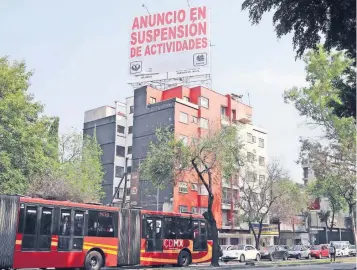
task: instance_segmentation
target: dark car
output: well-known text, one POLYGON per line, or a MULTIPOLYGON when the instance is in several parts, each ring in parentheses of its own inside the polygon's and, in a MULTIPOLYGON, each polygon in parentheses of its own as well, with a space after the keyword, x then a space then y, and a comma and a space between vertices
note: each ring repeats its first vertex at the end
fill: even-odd
POLYGON ((287 249, 281 246, 267 246, 269 247, 262 248, 260 251, 261 255, 261 259, 268 259, 272 261, 276 259, 279 259, 286 260, 289 258, 289 254, 287 249))

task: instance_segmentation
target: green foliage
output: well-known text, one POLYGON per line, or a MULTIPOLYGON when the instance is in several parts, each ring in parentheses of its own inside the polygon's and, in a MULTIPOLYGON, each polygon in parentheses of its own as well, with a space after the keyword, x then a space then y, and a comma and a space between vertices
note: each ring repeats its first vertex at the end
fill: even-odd
POLYGON ((335 80, 335 86, 338 90, 338 95, 340 99, 339 103, 332 102, 329 104, 333 109, 334 114, 339 117, 352 117, 356 118, 356 86, 355 77, 356 73, 355 69, 356 57, 356 1, 352 0, 322 0, 306 1, 284 0, 245 0, 242 5, 242 10, 249 10, 249 17, 253 24, 257 24, 261 21, 263 14, 273 10, 274 14, 273 21, 278 38, 288 34, 293 33, 293 46, 297 51, 297 56, 300 57, 309 49, 315 49, 322 37, 324 40, 324 46, 327 50, 336 49, 340 51, 346 51, 347 56, 354 60, 342 71, 347 80, 335 80))
POLYGON ((81 134, 74 132, 60 136, 59 143, 59 159, 52 163, 45 174, 38 175, 32 180, 27 195, 34 196, 50 199, 65 200, 69 200, 77 202, 99 202, 104 195, 102 188, 102 181, 104 174, 101 162, 102 151, 96 140, 96 137, 84 136, 83 139, 81 134))
POLYGON ((307 194, 304 189, 296 184, 296 183, 289 179, 284 179, 277 183, 276 187, 274 187, 273 192, 278 192, 281 194, 273 204, 271 208, 271 218, 279 221, 280 222, 291 222, 295 216, 300 214, 306 211, 308 204, 308 199, 307 194))
POLYGON ((48 137, 48 133, 51 123, 51 119, 43 115, 43 105, 35 101, 32 95, 27 92, 29 85, 29 80, 33 73, 26 70, 26 66, 24 62, 9 62, 7 58, 0 58, 0 173, 0 193, 13 194, 23 194, 27 189, 29 180, 36 174, 42 173, 49 165, 52 162, 53 152, 56 148, 48 137))
POLYGON ((317 51, 310 51, 305 58, 308 87, 299 88, 294 88, 285 92, 285 102, 292 102, 301 115, 312 121, 312 124, 321 128, 324 133, 324 140, 301 139, 301 143, 300 162, 309 164, 314 171, 317 182, 312 191, 318 195, 327 197, 330 201, 331 207, 335 206, 338 212, 344 204, 348 205, 350 215, 353 221, 354 208, 356 204, 356 136, 355 119, 352 117, 340 117, 336 116, 331 103, 342 104, 336 82, 344 78, 344 70, 353 62, 340 52, 327 53, 320 45, 317 51))
POLYGON ((156 142, 150 142, 148 153, 146 159, 140 164, 140 170, 141 178, 150 180, 154 185, 154 186, 162 189, 167 186, 167 184, 175 180, 175 179, 180 172, 189 166, 189 148, 181 141, 176 139, 169 127, 162 127, 157 129, 156 134, 156 142))

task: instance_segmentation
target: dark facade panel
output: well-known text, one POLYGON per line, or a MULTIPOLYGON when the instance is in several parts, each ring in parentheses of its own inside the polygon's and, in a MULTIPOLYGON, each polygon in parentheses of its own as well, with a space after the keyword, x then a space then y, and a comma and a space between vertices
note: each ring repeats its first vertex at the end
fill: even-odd
MULTIPOLYGON (((174 125, 175 105, 175 100, 173 99, 149 105, 146 104, 146 87, 138 89, 134 91, 134 111, 133 134, 132 163, 132 171, 138 171, 140 162, 146 157, 150 142, 155 141, 156 137, 155 135, 157 128, 161 127, 172 126, 174 125)), ((139 203, 144 209, 155 210, 157 209, 157 190, 149 180, 140 178, 138 191, 139 203)), ((172 185, 168 185, 165 189, 159 191, 159 210, 162 210, 164 202, 169 202, 172 197, 173 189, 172 185)))
POLYGON ((115 142, 107 144, 100 145, 100 146, 102 150, 102 154, 101 158, 103 166, 105 164, 114 164, 115 154, 115 142))
POLYGON ((107 185, 109 184, 113 185, 114 169, 114 165, 112 164, 107 164, 103 165, 104 174, 104 178, 102 183, 103 185, 107 185))
POLYGON ((112 202, 111 201, 111 200, 113 196, 113 184, 109 185, 103 186, 103 190, 105 194, 103 200, 102 198, 102 203, 106 205, 112 202))
POLYGON ((115 142, 116 130, 116 126, 115 116, 111 116, 102 119, 98 119, 98 120, 86 123, 84 123, 84 134, 89 134, 87 135, 93 136, 93 133, 95 129, 96 131, 96 136, 98 144, 102 145, 104 144, 113 143, 115 142))

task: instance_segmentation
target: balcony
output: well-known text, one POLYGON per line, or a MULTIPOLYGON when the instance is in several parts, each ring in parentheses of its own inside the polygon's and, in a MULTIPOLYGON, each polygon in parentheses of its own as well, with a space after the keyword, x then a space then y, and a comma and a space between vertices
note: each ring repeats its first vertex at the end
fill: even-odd
POLYGON ((234 123, 238 123, 238 122, 246 124, 247 123, 253 122, 252 121, 252 115, 250 114, 242 114, 244 115, 239 115, 238 114, 237 119, 233 120, 234 123))

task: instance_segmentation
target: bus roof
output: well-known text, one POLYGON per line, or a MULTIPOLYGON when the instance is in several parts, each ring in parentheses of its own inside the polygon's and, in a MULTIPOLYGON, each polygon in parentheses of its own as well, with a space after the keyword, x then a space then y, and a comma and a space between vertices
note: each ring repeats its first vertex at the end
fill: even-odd
MULTIPOLYGON (((65 201, 49 200, 40 198, 24 197, 20 196, 20 202, 25 203, 31 203, 49 205, 53 205, 69 207, 73 207, 89 209, 100 210, 113 211, 117 211, 120 209, 119 207, 100 205, 88 203, 78 203, 69 201, 65 201)), ((180 213, 166 212, 147 210, 141 209, 141 214, 151 215, 172 216, 191 217, 199 219, 203 219, 203 216, 198 214, 180 213)))

